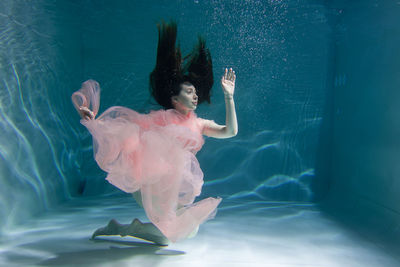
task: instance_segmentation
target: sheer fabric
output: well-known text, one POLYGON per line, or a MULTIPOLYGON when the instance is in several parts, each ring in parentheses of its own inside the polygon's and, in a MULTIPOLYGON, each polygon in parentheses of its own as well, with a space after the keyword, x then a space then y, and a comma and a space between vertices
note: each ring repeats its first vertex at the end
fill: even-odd
MULTIPOLYGON (((115 106, 108 109, 95 120, 81 120, 82 124, 89 130, 93 138, 94 157, 100 168, 108 173, 106 179, 112 184, 125 192, 130 193, 140 190, 142 197, 142 202, 147 216, 152 223, 157 226, 166 237, 173 242, 186 238, 198 229, 198 226, 206 220, 215 217, 216 208, 220 202, 221 198, 208 198, 194 203, 194 198, 200 195, 203 182, 203 174, 195 155, 202 147, 204 140, 201 134, 206 120, 197 117, 195 113, 191 112, 186 116, 173 109, 153 111, 148 114, 140 114, 128 108, 115 106)), ((79 91, 73 93, 72 100, 76 109, 82 106, 88 107, 97 115, 100 99, 100 88, 97 82, 90 80, 84 83, 79 91)))

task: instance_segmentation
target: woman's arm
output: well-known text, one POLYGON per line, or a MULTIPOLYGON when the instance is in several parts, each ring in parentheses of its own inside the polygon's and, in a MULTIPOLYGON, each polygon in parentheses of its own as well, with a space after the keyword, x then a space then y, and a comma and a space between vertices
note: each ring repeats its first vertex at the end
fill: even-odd
POLYGON ((234 71, 230 67, 229 72, 226 68, 224 75, 221 80, 221 84, 224 94, 225 98, 226 114, 226 125, 219 125, 212 121, 206 121, 205 126, 204 124, 203 134, 210 137, 219 138, 227 138, 232 137, 236 135, 238 131, 238 127, 234 102, 233 97, 235 86, 235 82, 236 76, 234 71))

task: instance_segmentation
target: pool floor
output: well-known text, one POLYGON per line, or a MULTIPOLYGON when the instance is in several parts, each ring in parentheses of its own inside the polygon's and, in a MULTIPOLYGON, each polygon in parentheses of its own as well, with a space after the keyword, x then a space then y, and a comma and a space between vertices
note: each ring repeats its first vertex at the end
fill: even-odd
POLYGON ((105 196, 103 197, 75 199, 53 211, 31 220, 9 232, 0 242, 0 266, 161 266, 187 266, 191 267, 202 266, 310 266, 336 266, 359 267, 380 266, 390 267, 400 266, 400 260, 390 255, 372 243, 362 238, 333 221, 320 212, 315 205, 306 203, 241 201, 224 199, 215 219, 209 221, 202 225, 196 237, 164 247, 160 247, 145 241, 128 237, 116 237, 100 238, 95 241, 89 239, 95 229, 105 225, 112 217, 123 223, 128 223, 136 217, 146 222, 143 210, 137 206, 133 199, 121 196, 105 196))

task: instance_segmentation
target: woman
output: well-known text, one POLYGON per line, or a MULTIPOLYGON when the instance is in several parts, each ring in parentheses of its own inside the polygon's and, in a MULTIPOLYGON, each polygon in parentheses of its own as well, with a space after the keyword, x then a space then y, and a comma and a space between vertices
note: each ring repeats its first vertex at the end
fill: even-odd
POLYGON ((197 46, 191 54, 182 61, 180 49, 176 47, 177 26, 174 22, 158 25, 159 36, 156 67, 150 75, 150 88, 152 96, 165 110, 153 111, 149 114, 140 114, 127 108, 115 106, 108 109, 95 120, 99 105, 100 88, 97 82, 90 80, 85 82, 80 90, 72 94, 72 101, 82 118, 81 122, 93 135, 95 158, 99 166, 108 173, 106 180, 127 193, 133 193, 136 200, 144 209, 151 223, 143 223, 136 219, 130 225, 123 225, 114 220, 110 221, 108 225, 95 231, 93 238, 99 235, 129 235, 152 241, 160 245, 167 245, 170 241, 174 242, 195 235, 200 224, 215 215, 220 198, 208 198, 194 203, 195 197, 200 195, 203 179, 203 175, 195 155, 201 148, 204 142, 202 135, 218 138, 228 138, 237 135, 237 122, 233 98, 236 76, 232 69, 226 69, 221 81, 226 103, 226 125, 218 125, 214 121, 198 118, 194 112, 198 104, 206 101, 210 102, 210 93, 213 82, 213 78, 211 57, 204 40, 200 38, 197 46))

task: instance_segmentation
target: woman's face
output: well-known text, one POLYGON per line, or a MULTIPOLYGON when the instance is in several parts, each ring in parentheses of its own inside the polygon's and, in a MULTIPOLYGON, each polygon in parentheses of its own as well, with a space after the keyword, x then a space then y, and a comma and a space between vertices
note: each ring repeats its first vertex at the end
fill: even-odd
POLYGON ((173 97, 173 101, 175 109, 181 110, 182 109, 186 111, 193 110, 195 110, 197 106, 198 102, 198 96, 197 96, 195 87, 191 84, 187 82, 186 82, 180 85, 181 89, 179 95, 173 97))

